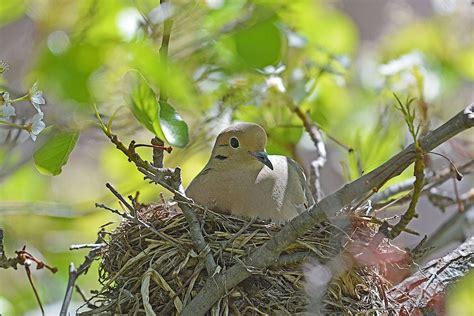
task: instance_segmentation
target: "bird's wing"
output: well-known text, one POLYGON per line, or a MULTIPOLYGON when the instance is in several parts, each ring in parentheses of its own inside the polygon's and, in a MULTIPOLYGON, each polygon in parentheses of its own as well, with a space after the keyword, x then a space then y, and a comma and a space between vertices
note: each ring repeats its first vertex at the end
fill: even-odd
POLYGON ((306 204, 304 208, 299 211, 300 214, 303 211, 307 208, 311 206, 315 203, 314 198, 311 192, 305 173, 303 168, 295 161, 291 159, 288 159, 288 162, 291 167, 293 167, 296 172, 297 175, 299 180, 299 184, 300 184, 306 200, 306 204))

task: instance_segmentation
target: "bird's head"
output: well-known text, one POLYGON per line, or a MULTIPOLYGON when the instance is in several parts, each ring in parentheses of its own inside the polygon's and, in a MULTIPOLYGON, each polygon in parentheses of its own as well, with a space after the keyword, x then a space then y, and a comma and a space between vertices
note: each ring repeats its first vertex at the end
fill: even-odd
POLYGON ((220 161, 224 164, 240 164, 249 166, 254 165, 259 162, 273 170, 273 166, 269 159, 265 149, 267 138, 265 131, 261 126, 253 123, 237 123, 223 130, 217 137, 212 153, 211 160, 220 161))

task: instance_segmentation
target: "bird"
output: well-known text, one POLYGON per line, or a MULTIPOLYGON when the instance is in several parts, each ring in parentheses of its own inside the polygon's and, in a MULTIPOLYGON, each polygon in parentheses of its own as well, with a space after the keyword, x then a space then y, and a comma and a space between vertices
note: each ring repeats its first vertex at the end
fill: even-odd
POLYGON ((184 193, 196 203, 217 212, 234 215, 239 217, 256 218, 267 220, 280 224, 287 222, 305 210, 314 203, 303 169, 297 162, 285 156, 277 155, 268 155, 265 149, 267 141, 267 134, 261 126, 254 123, 242 122, 233 124, 220 132, 216 139, 209 161, 198 175, 191 182, 184 193))

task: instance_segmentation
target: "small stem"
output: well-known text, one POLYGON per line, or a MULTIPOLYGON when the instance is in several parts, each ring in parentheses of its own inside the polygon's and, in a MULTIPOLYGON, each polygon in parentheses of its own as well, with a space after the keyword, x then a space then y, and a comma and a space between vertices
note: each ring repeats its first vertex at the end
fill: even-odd
POLYGON ((44 309, 40 298, 36 288, 33 282, 31 271, 28 265, 25 265, 25 270, 30 284, 32 288, 37 302, 40 308, 41 312, 43 316, 45 315, 44 309))
POLYGON ((12 100, 9 100, 9 102, 14 103, 18 102, 23 101, 29 100, 30 96, 31 95, 27 94, 23 96, 12 100))
MULTIPOLYGON (((164 72, 166 78, 168 71, 168 57, 169 43, 172 29, 173 25, 173 19, 166 19, 164 22, 163 31, 162 44, 159 51, 161 62, 163 66, 164 72)), ((166 102, 168 98, 168 92, 167 87, 160 87, 160 92, 159 101, 163 101, 166 102)), ((166 4, 167 0, 160 0, 160 5, 166 4)))
POLYGON ((174 149, 170 146, 165 146, 149 144, 135 144, 134 146, 135 148, 140 147, 148 147, 153 148, 160 149, 169 153, 172 153, 170 152, 174 149))
POLYGON ((454 171, 456 175, 456 179, 459 181, 461 181, 463 177, 462 173, 460 172, 452 160, 448 157, 440 153, 435 152, 431 151, 430 150, 429 154, 432 154, 437 155, 444 158, 449 162, 451 166, 453 171, 454 171))

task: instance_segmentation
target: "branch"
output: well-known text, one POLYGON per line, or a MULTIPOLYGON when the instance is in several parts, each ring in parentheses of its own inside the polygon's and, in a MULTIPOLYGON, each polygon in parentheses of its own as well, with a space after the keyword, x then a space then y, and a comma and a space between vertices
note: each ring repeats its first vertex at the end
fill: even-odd
POLYGON ((320 171, 322 167, 323 167, 327 160, 325 145, 322 138, 322 134, 319 128, 311 120, 309 113, 304 114, 298 106, 294 106, 292 110, 293 110, 303 123, 305 129, 309 135, 314 144, 316 151, 317 158, 311 161, 310 166, 310 175, 309 180, 311 192, 313 197, 316 202, 320 200, 322 196, 322 191, 320 185, 320 171))
POLYGON ((17 269, 18 262, 18 258, 17 257, 9 258, 5 255, 4 249, 4 245, 3 241, 4 235, 3 229, 0 228, 0 268, 6 269, 10 268, 17 269))
MULTIPOLYGON (((268 241, 257 249, 242 263, 237 263, 226 271, 209 278, 205 285, 197 295, 183 310, 182 315, 203 315, 230 289, 249 277, 251 273, 247 266, 257 269, 263 269, 275 263, 280 253, 299 237, 312 227, 330 217, 335 216, 337 212, 357 199, 377 190, 389 180, 403 172, 415 159, 415 151, 413 143, 373 171, 346 185, 334 193, 326 197, 303 213, 293 219, 268 241)), ((426 152, 430 151, 457 134, 474 126, 474 102, 444 124, 420 139, 420 146, 426 152)))
POLYGON ((470 270, 474 268, 474 236, 459 246, 458 248, 442 258, 433 260, 418 271, 388 291, 386 294, 390 301, 399 309, 401 308, 411 315, 417 309, 422 309, 428 306, 431 301, 435 300, 438 295, 446 292, 448 285, 467 274, 470 270))
MULTIPOLYGON (((71 301, 73 292, 75 287, 75 283, 77 279, 81 274, 85 274, 94 261, 94 260, 100 253, 102 249, 105 245, 103 242, 102 231, 99 231, 97 239, 92 249, 85 257, 84 261, 76 271, 76 269, 73 262, 70 263, 69 270, 69 275, 67 287, 66 291, 61 308, 60 312, 60 316, 67 316, 70 302, 71 301)), ((86 247, 77 247, 75 248, 71 247, 71 249, 80 249, 86 247)))
MULTIPOLYGON (((370 198, 373 204, 377 204, 386 200, 397 194, 411 190, 413 187, 413 183, 416 177, 412 177, 400 183, 395 184, 382 191, 375 194, 370 198)), ((431 188, 439 185, 456 176, 450 166, 440 172, 425 178, 424 185, 427 186, 423 191, 426 192, 431 188)), ((464 174, 469 174, 474 172, 474 160, 471 160, 458 168, 458 171, 464 174)))
MULTIPOLYGON (((391 239, 398 237, 411 221, 415 217, 417 216, 416 209, 417 204, 424 186, 424 167, 425 169, 424 157, 425 153, 419 144, 418 133, 418 128, 415 133, 414 120, 414 109, 412 115, 408 115, 410 112, 410 101, 405 105, 406 113, 405 118, 408 123, 409 128, 413 137, 415 150, 415 155, 414 170, 415 180, 413 186, 412 197, 407 210, 401 216, 399 220, 392 229, 388 230, 388 222, 385 220, 379 230, 384 233, 384 235, 391 239)), ((397 96, 397 99, 402 109, 404 108, 397 96)))

